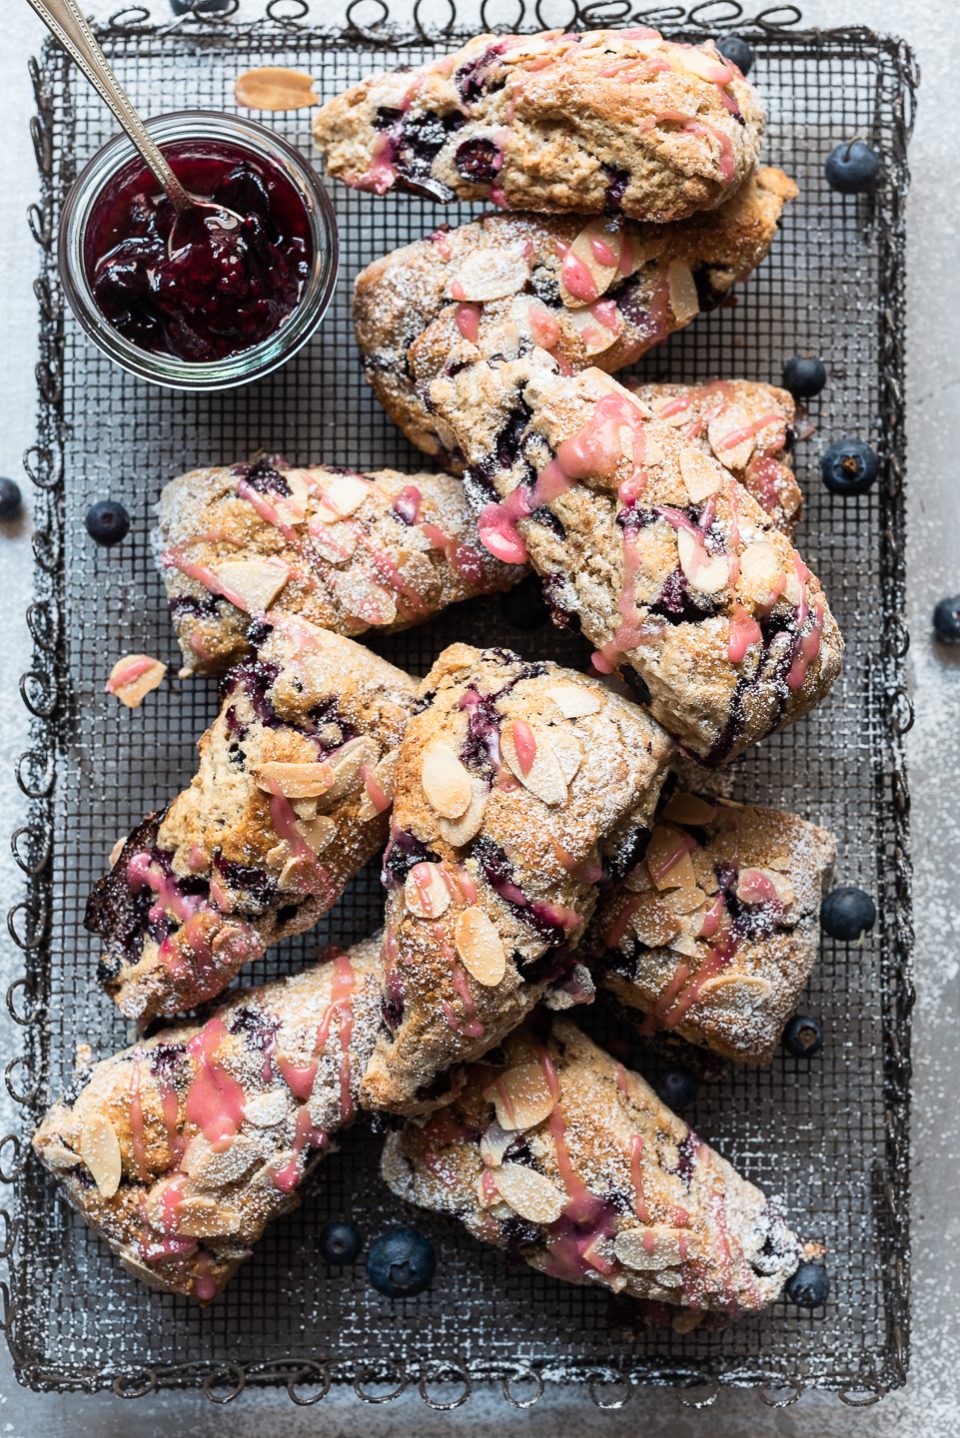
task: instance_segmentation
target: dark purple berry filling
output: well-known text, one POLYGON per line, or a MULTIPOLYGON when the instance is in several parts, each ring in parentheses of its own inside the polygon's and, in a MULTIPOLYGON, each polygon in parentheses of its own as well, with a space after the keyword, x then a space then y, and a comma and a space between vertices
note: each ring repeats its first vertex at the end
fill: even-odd
POLYGON ((477 137, 463 142, 457 149, 455 155, 455 165, 458 172, 463 178, 473 183, 480 184, 493 183, 502 165, 502 152, 491 140, 477 137))

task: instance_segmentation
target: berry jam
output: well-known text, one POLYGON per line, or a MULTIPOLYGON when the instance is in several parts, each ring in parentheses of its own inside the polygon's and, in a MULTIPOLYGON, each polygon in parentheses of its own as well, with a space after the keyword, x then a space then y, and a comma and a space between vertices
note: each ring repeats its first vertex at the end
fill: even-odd
POLYGON ((172 254, 169 243, 176 212, 150 171, 138 159, 125 166, 104 188, 94 204, 84 237, 84 268, 97 303, 105 318, 120 334, 140 348, 198 364, 224 359, 258 344, 276 332, 298 304, 314 258, 310 220, 301 196, 275 163, 229 142, 185 139, 164 144, 163 151, 182 184, 200 198, 223 206, 241 216, 240 225, 220 225, 211 211, 193 210, 177 222, 172 254))

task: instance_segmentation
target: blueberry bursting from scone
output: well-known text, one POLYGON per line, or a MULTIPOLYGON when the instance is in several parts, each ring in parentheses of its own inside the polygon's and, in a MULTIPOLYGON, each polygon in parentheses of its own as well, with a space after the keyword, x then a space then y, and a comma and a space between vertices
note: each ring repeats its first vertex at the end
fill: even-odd
POLYGON ((537 35, 477 35, 459 50, 413 71, 405 67, 369 77, 326 103, 313 120, 313 137, 324 156, 328 173, 352 186, 382 195, 399 186, 440 200, 488 198, 505 208, 622 215, 663 223, 717 207, 738 189, 757 161, 765 118, 756 92, 733 63, 720 56, 711 40, 698 47, 664 40, 654 29, 577 32, 550 31, 537 35))
POLYGON ((413 704, 415 685, 408 675, 350 641, 278 611, 251 628, 251 655, 224 678, 219 716, 199 742, 200 766, 192 784, 162 812, 145 820, 120 845, 111 872, 99 881, 89 897, 85 923, 104 943, 99 976, 123 1014, 141 1022, 182 1011, 219 993, 242 967, 284 937, 306 931, 333 905, 347 882, 386 841, 397 746, 413 704))
POLYGON ((642 1078, 624 1068, 567 1021, 557 1018, 545 1033, 532 1026, 510 1035, 496 1060, 473 1064, 452 1103, 424 1121, 412 1119, 387 1139, 382 1162, 383 1178, 401 1199, 458 1218, 474 1237, 518 1256, 541 1272, 564 1281, 598 1285, 625 1296, 688 1310, 674 1321, 685 1332, 709 1312, 731 1315, 760 1309, 776 1299, 802 1256, 799 1241, 772 1203, 663 1104, 642 1078))
POLYGON ((364 1106, 404 1113, 423 1111, 448 1097, 457 1082, 454 1066, 487 1052, 526 1016, 549 989, 548 1003, 561 1008, 594 996, 588 972, 572 955, 595 905, 600 881, 628 873, 647 838, 671 744, 648 714, 581 674, 550 663, 528 663, 509 651, 455 645, 443 652, 421 685, 419 711, 410 721, 400 745, 390 837, 382 870, 387 895, 384 938, 384 1027, 360 1091, 364 1106))

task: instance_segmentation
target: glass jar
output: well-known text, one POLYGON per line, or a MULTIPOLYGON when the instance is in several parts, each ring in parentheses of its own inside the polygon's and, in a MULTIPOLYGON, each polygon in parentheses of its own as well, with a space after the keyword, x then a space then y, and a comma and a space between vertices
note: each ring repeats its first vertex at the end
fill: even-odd
POLYGON ((226 358, 196 362, 140 347, 115 329, 100 309, 89 281, 84 260, 84 236, 100 195, 137 154, 126 137, 119 134, 96 153, 73 184, 63 207, 58 244, 59 270, 67 299, 83 330, 106 356, 129 372, 154 383, 174 389, 214 391, 243 385, 278 368, 303 346, 317 328, 330 302, 338 271, 338 242, 336 220, 332 205, 315 169, 294 147, 267 128, 245 117, 210 111, 182 111, 147 119, 146 126, 160 145, 173 141, 204 140, 227 143, 277 167, 302 201, 314 245, 310 268, 296 304, 272 335, 226 358))

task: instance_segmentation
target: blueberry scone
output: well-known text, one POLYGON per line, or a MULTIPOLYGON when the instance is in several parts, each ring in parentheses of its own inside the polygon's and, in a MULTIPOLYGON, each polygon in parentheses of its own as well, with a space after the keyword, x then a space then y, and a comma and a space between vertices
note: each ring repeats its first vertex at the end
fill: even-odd
POLYGON ((596 368, 568 378, 545 351, 536 350, 515 360, 478 362, 433 381, 430 396, 469 460, 465 487, 479 513, 479 536, 495 556, 509 562, 533 562, 555 615, 580 628, 595 647, 594 665, 604 673, 618 671, 636 686, 656 717, 698 760, 719 765, 806 712, 824 697, 839 671, 844 644, 819 582, 769 515, 702 444, 663 419, 651 419, 643 401, 596 368))
POLYGON ((536 35, 478 35, 457 51, 414 70, 405 67, 371 76, 324 104, 313 121, 313 139, 323 153, 328 173, 352 186, 382 195, 400 186, 442 201, 488 198, 510 209, 608 214, 665 222, 717 207, 738 189, 757 161, 765 118, 756 91, 710 41, 698 47, 666 41, 654 30, 644 28, 576 33, 551 31, 536 35))
POLYGON ((456 645, 444 651, 420 687, 420 711, 408 724, 398 755, 391 835, 382 870, 386 889, 384 1027, 360 1092, 365 1107, 411 1113, 449 1092, 448 1069, 487 1051, 524 1018, 551 984, 558 990, 552 1001, 562 1007, 593 991, 586 971, 569 957, 593 911, 600 877, 630 870, 648 835, 671 743, 646 713, 582 675, 547 662, 527 663, 509 651, 456 645))
POLYGON ((343 635, 356 636, 372 628, 396 629, 425 620, 455 601, 509 587, 520 575, 492 558, 477 539, 475 524, 459 483, 447 475, 383 471, 367 475, 325 467, 297 468, 274 456, 251 463, 197 470, 171 481, 160 496, 158 541, 171 615, 184 658, 183 677, 195 672, 219 673, 244 657, 250 618, 276 607, 343 635))
POLYGON ((219 993, 241 968, 285 936, 306 931, 335 903, 345 885, 386 839, 396 750, 413 704, 415 684, 409 676, 345 638, 278 612, 251 628, 251 656, 225 676, 220 713, 199 742, 200 766, 191 784, 162 812, 146 818, 119 846, 111 872, 98 882, 88 901, 85 925, 105 943, 98 975, 123 1014, 144 1023, 159 1014, 175 1014, 219 993))
POLYGON ((474 1237, 515 1254, 543 1273, 569 1282, 598 1284, 631 1298, 654 1300, 699 1312, 737 1313, 760 1309, 776 1299, 801 1258, 800 1243, 775 1206, 661 1102, 646 1082, 607 1055, 567 1020, 556 1019, 545 1039, 524 1028, 504 1041, 502 1068, 483 1061, 470 1067, 466 1084, 450 1106, 424 1121, 410 1120, 387 1140, 382 1161, 383 1178, 398 1196, 419 1206, 457 1217, 474 1237))
POLYGON ((535 343, 553 354, 562 368, 575 372, 591 364, 611 373, 628 365, 701 313, 712 309, 768 254, 785 202, 796 194, 796 186, 780 170, 760 169, 718 211, 666 225, 624 222, 621 218, 496 214, 400 247, 366 267, 356 280, 353 313, 366 378, 389 415, 416 445, 452 468, 463 468, 454 438, 430 408, 428 386, 446 365, 498 354, 511 356, 535 343))
POLYGON ((734 1059, 753 1064, 768 1064, 819 953, 819 913, 823 884, 836 855, 833 835, 793 814, 678 791, 665 806, 643 857, 619 889, 601 900, 583 946, 603 971, 603 985, 642 1020, 642 1033, 664 1028, 734 1059))
POLYGON ((331 1148, 332 1139, 357 1113, 358 1083, 372 1050, 381 1010, 379 940, 374 938, 290 978, 237 994, 204 1025, 184 1024, 166 1030, 94 1065, 70 1094, 52 1106, 33 1138, 35 1152, 63 1187, 72 1206, 104 1237, 128 1271, 152 1287, 208 1301, 220 1292, 273 1219, 297 1206, 302 1179, 331 1148))

